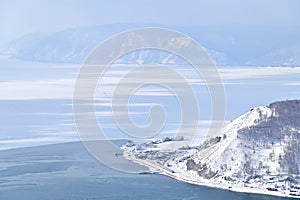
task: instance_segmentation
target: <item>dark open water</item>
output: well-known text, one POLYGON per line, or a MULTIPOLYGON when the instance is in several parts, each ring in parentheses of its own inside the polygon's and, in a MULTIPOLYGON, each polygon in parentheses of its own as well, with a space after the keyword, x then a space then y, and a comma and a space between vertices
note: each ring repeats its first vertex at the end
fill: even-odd
MULTIPOLYGON (((159 199, 164 200, 181 200, 185 199, 192 200, 206 200, 210 199, 219 200, 278 200, 282 198, 261 195, 245 194, 216 189, 193 185, 178 181, 159 174, 149 175, 132 174, 115 171, 103 165, 91 157, 86 151, 80 142, 60 144, 19 149, 9 150, 0 152, 0 200, 7 200, 28 199, 33 200, 64 200, 68 199, 77 200, 107 199, 112 200, 130 199, 147 200, 159 199)), ((141 167, 135 164, 136 168, 141 167)), ((120 144, 125 141, 119 141, 120 144)))

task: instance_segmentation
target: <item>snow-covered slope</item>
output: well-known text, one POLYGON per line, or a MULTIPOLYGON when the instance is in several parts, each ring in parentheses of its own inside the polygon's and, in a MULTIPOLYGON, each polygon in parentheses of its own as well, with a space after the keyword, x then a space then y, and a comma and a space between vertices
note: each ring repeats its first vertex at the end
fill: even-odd
POLYGON ((184 165, 181 165, 183 171, 194 176, 232 185, 257 188, 262 187, 275 192, 281 192, 282 194, 296 196, 300 195, 300 127, 300 100, 294 100, 290 101, 276 102, 268 106, 264 106, 253 109, 235 120, 223 129, 221 131, 219 136, 208 140, 200 147, 199 151, 190 158, 186 160, 184 165))

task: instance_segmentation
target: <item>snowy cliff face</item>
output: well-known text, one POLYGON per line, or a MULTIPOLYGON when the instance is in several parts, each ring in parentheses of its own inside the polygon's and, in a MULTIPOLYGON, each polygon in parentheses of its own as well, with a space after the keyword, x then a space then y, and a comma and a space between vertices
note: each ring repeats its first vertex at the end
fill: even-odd
POLYGON ((193 157, 186 161, 185 171, 207 179, 215 179, 221 182, 224 181, 228 183, 241 183, 245 185, 251 186, 251 184, 264 186, 267 184, 275 190, 286 190, 286 187, 294 187, 299 184, 300 166, 300 100, 295 100, 291 101, 276 102, 269 105, 253 109, 235 120, 221 131, 220 136, 209 140, 204 143, 193 157))

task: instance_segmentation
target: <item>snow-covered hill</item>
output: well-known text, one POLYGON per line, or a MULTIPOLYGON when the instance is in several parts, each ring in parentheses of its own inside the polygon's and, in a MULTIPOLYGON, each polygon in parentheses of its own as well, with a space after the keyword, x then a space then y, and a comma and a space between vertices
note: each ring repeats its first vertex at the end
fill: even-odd
POLYGON ((197 153, 180 165, 183 171, 195 177, 199 177, 224 184, 240 186, 252 188, 264 188, 275 193, 277 192, 285 195, 300 196, 300 100, 292 100, 272 103, 268 106, 264 106, 252 109, 247 113, 236 119, 222 130, 219 136, 210 139, 203 143, 197 153))

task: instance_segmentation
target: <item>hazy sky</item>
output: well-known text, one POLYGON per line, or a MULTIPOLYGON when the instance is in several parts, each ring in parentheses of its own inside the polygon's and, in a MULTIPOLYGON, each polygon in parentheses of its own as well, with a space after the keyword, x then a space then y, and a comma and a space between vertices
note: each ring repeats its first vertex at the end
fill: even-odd
POLYGON ((241 25, 288 26, 300 25, 300 0, 225 0, 207 0, 203 1, 199 0, 134 0, 25 0, 0 0, 0 44, 30 32, 41 31, 56 31, 75 26, 96 25, 115 23, 155 23, 173 25, 198 26, 205 25, 241 25))

